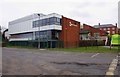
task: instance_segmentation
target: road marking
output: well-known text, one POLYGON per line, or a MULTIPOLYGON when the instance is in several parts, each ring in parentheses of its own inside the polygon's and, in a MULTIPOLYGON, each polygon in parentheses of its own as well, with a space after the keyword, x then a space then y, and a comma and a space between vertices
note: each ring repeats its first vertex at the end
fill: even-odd
POLYGON ((108 69, 114 71, 116 69, 112 67, 111 67, 108 69))
POLYGON ((115 60, 114 58, 110 65, 108 71, 107 73, 106 71, 106 75, 114 75, 114 72, 117 66, 118 62, 118 56, 116 56, 115 60))
POLYGON ((91 56, 92 58, 100 54, 101 53, 97 53, 91 56))
POLYGON ((114 75, 114 73, 112 72, 107 72, 106 75, 114 75))

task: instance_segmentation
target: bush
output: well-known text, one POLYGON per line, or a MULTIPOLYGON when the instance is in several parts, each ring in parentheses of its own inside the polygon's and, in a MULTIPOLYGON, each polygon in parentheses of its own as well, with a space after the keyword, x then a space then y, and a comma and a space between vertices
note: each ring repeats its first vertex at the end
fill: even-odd
POLYGON ((79 46, 81 47, 82 46, 103 46, 105 42, 104 40, 80 40, 79 46))

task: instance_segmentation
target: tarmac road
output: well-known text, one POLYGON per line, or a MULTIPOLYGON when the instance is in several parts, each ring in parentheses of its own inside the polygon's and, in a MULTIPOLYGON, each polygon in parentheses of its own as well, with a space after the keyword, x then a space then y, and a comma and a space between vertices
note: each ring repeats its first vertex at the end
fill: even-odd
MULTIPOLYGON (((117 54, 118 53, 89 53, 71 52, 65 52, 57 51, 39 50, 26 49, 10 48, 3 48, 2 51, 2 74, 5 75, 41 75, 39 74, 46 75, 105 75, 108 70, 111 63, 114 58, 116 58, 117 54)), ((118 75, 118 69, 117 69, 114 71, 115 75, 118 75)))

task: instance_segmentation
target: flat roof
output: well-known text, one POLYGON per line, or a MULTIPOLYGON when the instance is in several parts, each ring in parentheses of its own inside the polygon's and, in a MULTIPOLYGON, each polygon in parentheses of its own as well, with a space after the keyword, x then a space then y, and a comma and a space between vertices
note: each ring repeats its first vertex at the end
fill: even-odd
POLYGON ((38 14, 40 14, 40 19, 43 19, 55 16, 61 18, 62 16, 56 13, 52 13, 47 15, 40 13, 35 13, 21 18, 19 18, 17 19, 9 22, 9 25, 11 25, 22 22, 29 20, 35 19, 38 20, 40 20, 36 18, 39 18, 38 14))

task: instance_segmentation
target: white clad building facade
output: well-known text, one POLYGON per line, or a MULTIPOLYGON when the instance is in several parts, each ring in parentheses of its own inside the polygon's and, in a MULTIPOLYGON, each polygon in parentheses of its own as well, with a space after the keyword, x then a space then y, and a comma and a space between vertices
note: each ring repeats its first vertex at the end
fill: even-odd
POLYGON ((61 21, 62 15, 61 15, 54 13, 46 15, 39 13, 41 14, 34 14, 21 18, 17 19, 13 21, 9 22, 8 30, 10 37, 9 41, 13 43, 14 42, 16 42, 16 45, 19 41, 20 42, 36 41, 36 43, 39 38, 41 42, 44 41, 56 41, 58 37, 57 34, 58 36, 58 32, 62 30, 61 21), (55 38, 52 38, 52 33, 55 32, 55 38))

